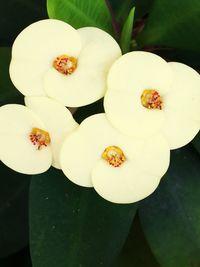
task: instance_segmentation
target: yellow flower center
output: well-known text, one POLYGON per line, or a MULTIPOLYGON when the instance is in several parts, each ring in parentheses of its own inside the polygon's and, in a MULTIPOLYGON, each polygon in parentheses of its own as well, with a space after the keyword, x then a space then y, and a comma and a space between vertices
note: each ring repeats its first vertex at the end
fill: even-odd
POLYGON ((53 67, 59 72, 65 75, 69 75, 73 73, 77 67, 77 59, 75 57, 71 57, 67 55, 59 55, 53 62, 53 67))
POLYGON ((41 129, 37 128, 33 128, 29 136, 30 140, 34 146, 36 146, 39 151, 42 147, 42 146, 46 146, 45 147, 49 144, 50 144, 51 140, 48 132, 45 131, 41 129))
POLYGON ((144 107, 148 109, 160 109, 161 111, 162 107, 162 103, 163 105, 162 99, 160 95, 157 90, 151 89, 145 89, 142 94, 141 97, 141 102, 144 107))
POLYGON ((119 147, 115 146, 108 146, 104 151, 102 154, 102 158, 108 162, 108 163, 114 167, 119 167, 126 159, 126 158, 123 152, 119 147))

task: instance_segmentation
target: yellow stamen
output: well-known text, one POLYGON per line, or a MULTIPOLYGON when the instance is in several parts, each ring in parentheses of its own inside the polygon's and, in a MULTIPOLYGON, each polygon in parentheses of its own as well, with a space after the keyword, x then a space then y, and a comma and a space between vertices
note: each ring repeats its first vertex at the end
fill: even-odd
POLYGON ((59 55, 53 62, 53 67, 59 72, 65 75, 69 75, 73 73, 77 67, 77 59, 75 57, 71 57, 67 55, 59 55))
POLYGON ((163 105, 162 99, 160 95, 156 90, 152 89, 145 89, 142 94, 141 97, 141 102, 144 107, 148 109, 160 109, 161 111, 162 107, 162 103, 163 105))
POLYGON ((108 163, 114 167, 119 167, 126 159, 126 158, 123 152, 119 147, 115 146, 108 146, 104 151, 102 154, 102 158, 108 162, 108 163))
POLYGON ((46 146, 45 147, 49 144, 50 144, 51 140, 48 132, 45 131, 41 129, 37 128, 33 128, 29 136, 30 140, 34 146, 36 146, 39 151, 42 147, 42 146, 46 146))

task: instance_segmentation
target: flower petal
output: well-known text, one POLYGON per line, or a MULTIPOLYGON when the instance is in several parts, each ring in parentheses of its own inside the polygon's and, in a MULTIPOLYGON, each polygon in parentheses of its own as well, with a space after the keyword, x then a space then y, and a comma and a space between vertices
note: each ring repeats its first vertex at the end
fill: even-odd
POLYGON ((195 136, 198 132, 200 128, 200 75, 194 70, 188 66, 184 64, 175 62, 171 62, 169 65, 173 71, 174 77, 171 89, 166 95, 164 99, 164 103, 165 122, 163 126, 163 132, 166 138, 169 143, 171 149, 175 149, 183 146, 190 142, 195 136))
POLYGON ((22 105, 10 104, 0 107, 0 126, 1 124, 0 133, 0 158, 4 164, 16 171, 26 174, 38 174, 44 172, 51 166, 52 160, 52 154, 50 146, 43 147, 39 150, 31 143, 29 135, 34 127, 39 128, 46 131, 45 127, 38 117, 30 110, 22 105))
POLYGON ((120 91, 126 93, 126 92, 139 91, 141 96, 144 89, 153 89, 158 90, 161 94, 165 94, 169 90, 169 86, 172 81, 172 72, 166 61, 157 55, 148 52, 138 51, 134 51, 126 54, 119 58, 112 66, 109 72, 108 79, 108 86, 109 90, 120 91))
POLYGON ((67 106, 74 107, 83 106, 91 103, 103 97, 105 93, 106 89, 106 79, 109 68, 114 61, 121 55, 121 51, 116 41, 107 33, 97 28, 91 27, 86 27, 78 30, 82 43, 82 49, 78 59, 78 65, 76 70, 70 75, 66 76, 59 73, 56 70, 52 69, 48 71, 45 77, 45 89, 48 95, 53 98, 57 100, 67 106))
POLYGON ((52 68, 53 60, 58 56, 65 54, 72 56, 77 57, 81 48, 80 38, 77 31, 68 24, 59 20, 47 19, 46 20, 42 20, 32 24, 23 30, 18 36, 13 44, 12 53, 12 59, 10 67, 10 73, 11 79, 14 84, 21 93, 28 96, 45 95, 43 88, 43 76, 48 69, 52 68))
POLYGON ((165 61, 160 57, 154 54, 146 52, 137 51, 135 52, 128 53, 123 56, 114 63, 111 68, 108 75, 108 90, 105 96, 104 107, 108 118, 113 125, 119 130, 128 135, 139 137, 148 137, 155 133, 161 128, 163 121, 163 114, 162 110, 154 109, 148 109, 143 106, 141 102, 141 98, 142 94, 145 89, 155 89, 162 97, 169 90, 172 79, 172 72, 166 61, 165 61))
POLYGON ((68 178, 75 183, 84 186, 94 186, 97 192, 107 200, 118 203, 128 203, 137 201, 147 196, 155 190, 161 178, 167 170, 169 163, 169 148, 167 143, 162 136, 155 136, 147 141, 136 139, 122 135, 111 126, 104 114, 99 114, 90 117, 83 121, 79 128, 68 137, 66 139, 61 151, 61 165, 62 169, 68 178), (102 159, 102 153, 108 146, 118 146, 123 152, 127 160, 118 167, 110 166, 108 162, 102 159))
POLYGON ((156 133, 162 126, 164 120, 164 116, 163 111, 158 109, 150 110, 142 106, 140 99, 141 95, 136 91, 128 92, 116 91, 108 90, 105 96, 104 101, 104 106, 107 117, 111 123, 116 129, 125 134, 131 136, 139 138, 145 138, 150 136, 156 133))
POLYGON ((154 136, 154 137, 145 142, 145 144, 140 147, 140 152, 132 159, 127 158, 127 160, 124 164, 119 167, 115 168, 109 165, 104 161, 100 160, 94 168, 92 174, 92 180, 95 189, 101 196, 109 201, 116 203, 130 203, 138 201, 145 198, 153 192, 157 187, 159 183, 161 178, 167 170, 169 165, 169 156, 170 158, 169 148, 165 140, 160 136, 154 136))
POLYGON ((51 137, 51 144, 53 155, 53 161, 52 165, 57 168, 60 168, 59 157, 60 149, 64 139, 66 135, 73 131, 78 125, 73 118, 71 114, 67 108, 63 106, 59 103, 46 97, 25 97, 25 100, 26 106, 33 110, 44 123, 51 137))

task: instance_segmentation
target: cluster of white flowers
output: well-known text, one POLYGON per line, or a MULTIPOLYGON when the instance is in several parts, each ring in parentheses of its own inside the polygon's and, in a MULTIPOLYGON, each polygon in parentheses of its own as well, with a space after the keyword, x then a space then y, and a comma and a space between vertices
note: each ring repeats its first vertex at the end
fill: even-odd
POLYGON ((9 167, 19 172, 27 174, 37 174, 47 171, 51 165, 62 170, 71 181, 81 186, 92 187, 104 198, 114 203, 131 203, 145 198, 155 190, 168 168, 170 160, 170 149, 178 148, 190 142, 200 129, 200 76, 195 70, 183 64, 174 62, 167 63, 164 59, 152 53, 139 51, 128 53, 122 56, 120 48, 116 41, 107 33, 95 27, 87 27, 76 30, 64 22, 56 20, 49 19, 34 23, 20 33, 13 44, 10 68, 10 76, 14 85, 25 97, 25 106, 14 104, 3 105, 0 109, 0 160, 9 167), (94 102, 104 97, 105 113, 93 115, 86 119, 78 126, 67 107, 80 107, 94 102))

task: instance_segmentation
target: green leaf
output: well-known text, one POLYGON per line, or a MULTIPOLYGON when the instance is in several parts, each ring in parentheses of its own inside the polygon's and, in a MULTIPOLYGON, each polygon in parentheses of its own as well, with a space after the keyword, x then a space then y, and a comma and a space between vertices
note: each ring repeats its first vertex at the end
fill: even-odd
POLYGON ((101 99, 97 101, 96 102, 89 105, 84 106, 77 109, 77 110, 74 114, 74 119, 80 124, 83 120, 92 115, 99 114, 97 113, 102 113, 106 112, 104 110, 103 103, 103 99, 101 99))
POLYGON ((152 253, 145 238, 138 216, 136 216, 133 223, 132 227, 121 254, 117 262, 113 267, 135 267, 133 266, 140 267, 158 267, 160 266, 157 262, 152 254, 152 253))
POLYGON ((9 66, 11 58, 11 48, 4 47, 0 47, 0 79, 1 83, 0 88, 0 106, 4 104, 11 103, 23 103, 23 95, 15 88, 10 79, 9 74, 9 66))
POLYGON ((0 10, 0 44, 3 46, 11 46, 14 40, 20 32, 21 31, 27 26, 32 23, 38 20, 47 18, 46 5, 46 0, 14 0, 10 1, 4 1, 2 6, 0 10))
POLYGON ((129 52, 131 40, 132 38, 133 25, 134 19, 135 7, 133 7, 130 11, 128 17, 125 22, 121 33, 120 44, 123 54, 129 52))
POLYGON ((136 208, 136 204, 126 205, 113 204, 101 198, 93 189, 78 186, 72 183, 59 170, 52 169, 46 173, 33 177, 30 192, 30 240, 32 259, 34 267, 64 267, 68 266, 73 267, 94 267, 110 266, 119 253, 125 241, 135 214, 136 208))
POLYGON ((200 211, 199 207, 200 199, 200 161, 198 153, 194 150, 192 146, 188 146, 182 149, 173 151, 171 159, 171 165, 169 170, 165 177, 163 178, 158 190, 150 197, 141 203, 139 210, 141 220, 146 237, 153 252, 162 267, 200 267, 200 211))
POLYGON ((29 188, 30 176, 23 175, 15 172, 11 170, 1 163, 0 164, 0 171, 1 175, 0 182, 0 259, 20 250, 28 244, 28 196, 29 188))
POLYGON ((199 53, 200 41, 200 37, 199 33, 200 23, 199 17, 200 17, 200 0, 186 1, 162 0, 154 0, 147 22, 143 31, 139 37, 137 41, 140 46, 154 45, 158 46, 171 47, 179 49, 183 49, 188 50, 199 53))
POLYGON ((132 7, 135 6, 135 16, 136 18, 140 18, 148 13, 153 1, 154 0, 126 0, 122 1, 114 0, 110 0, 112 6, 117 20, 121 25, 124 24, 124 23, 127 18, 129 12, 132 7))
POLYGON ((85 1, 71 0, 47 0, 47 6, 49 17, 55 19, 59 19, 64 21, 70 24, 75 28, 85 27, 88 26, 92 26, 100 28, 112 34, 113 33, 111 16, 104 0, 89 0, 85 1))
POLYGON ((200 155, 200 131, 193 140, 192 143, 195 148, 198 152, 200 155))

